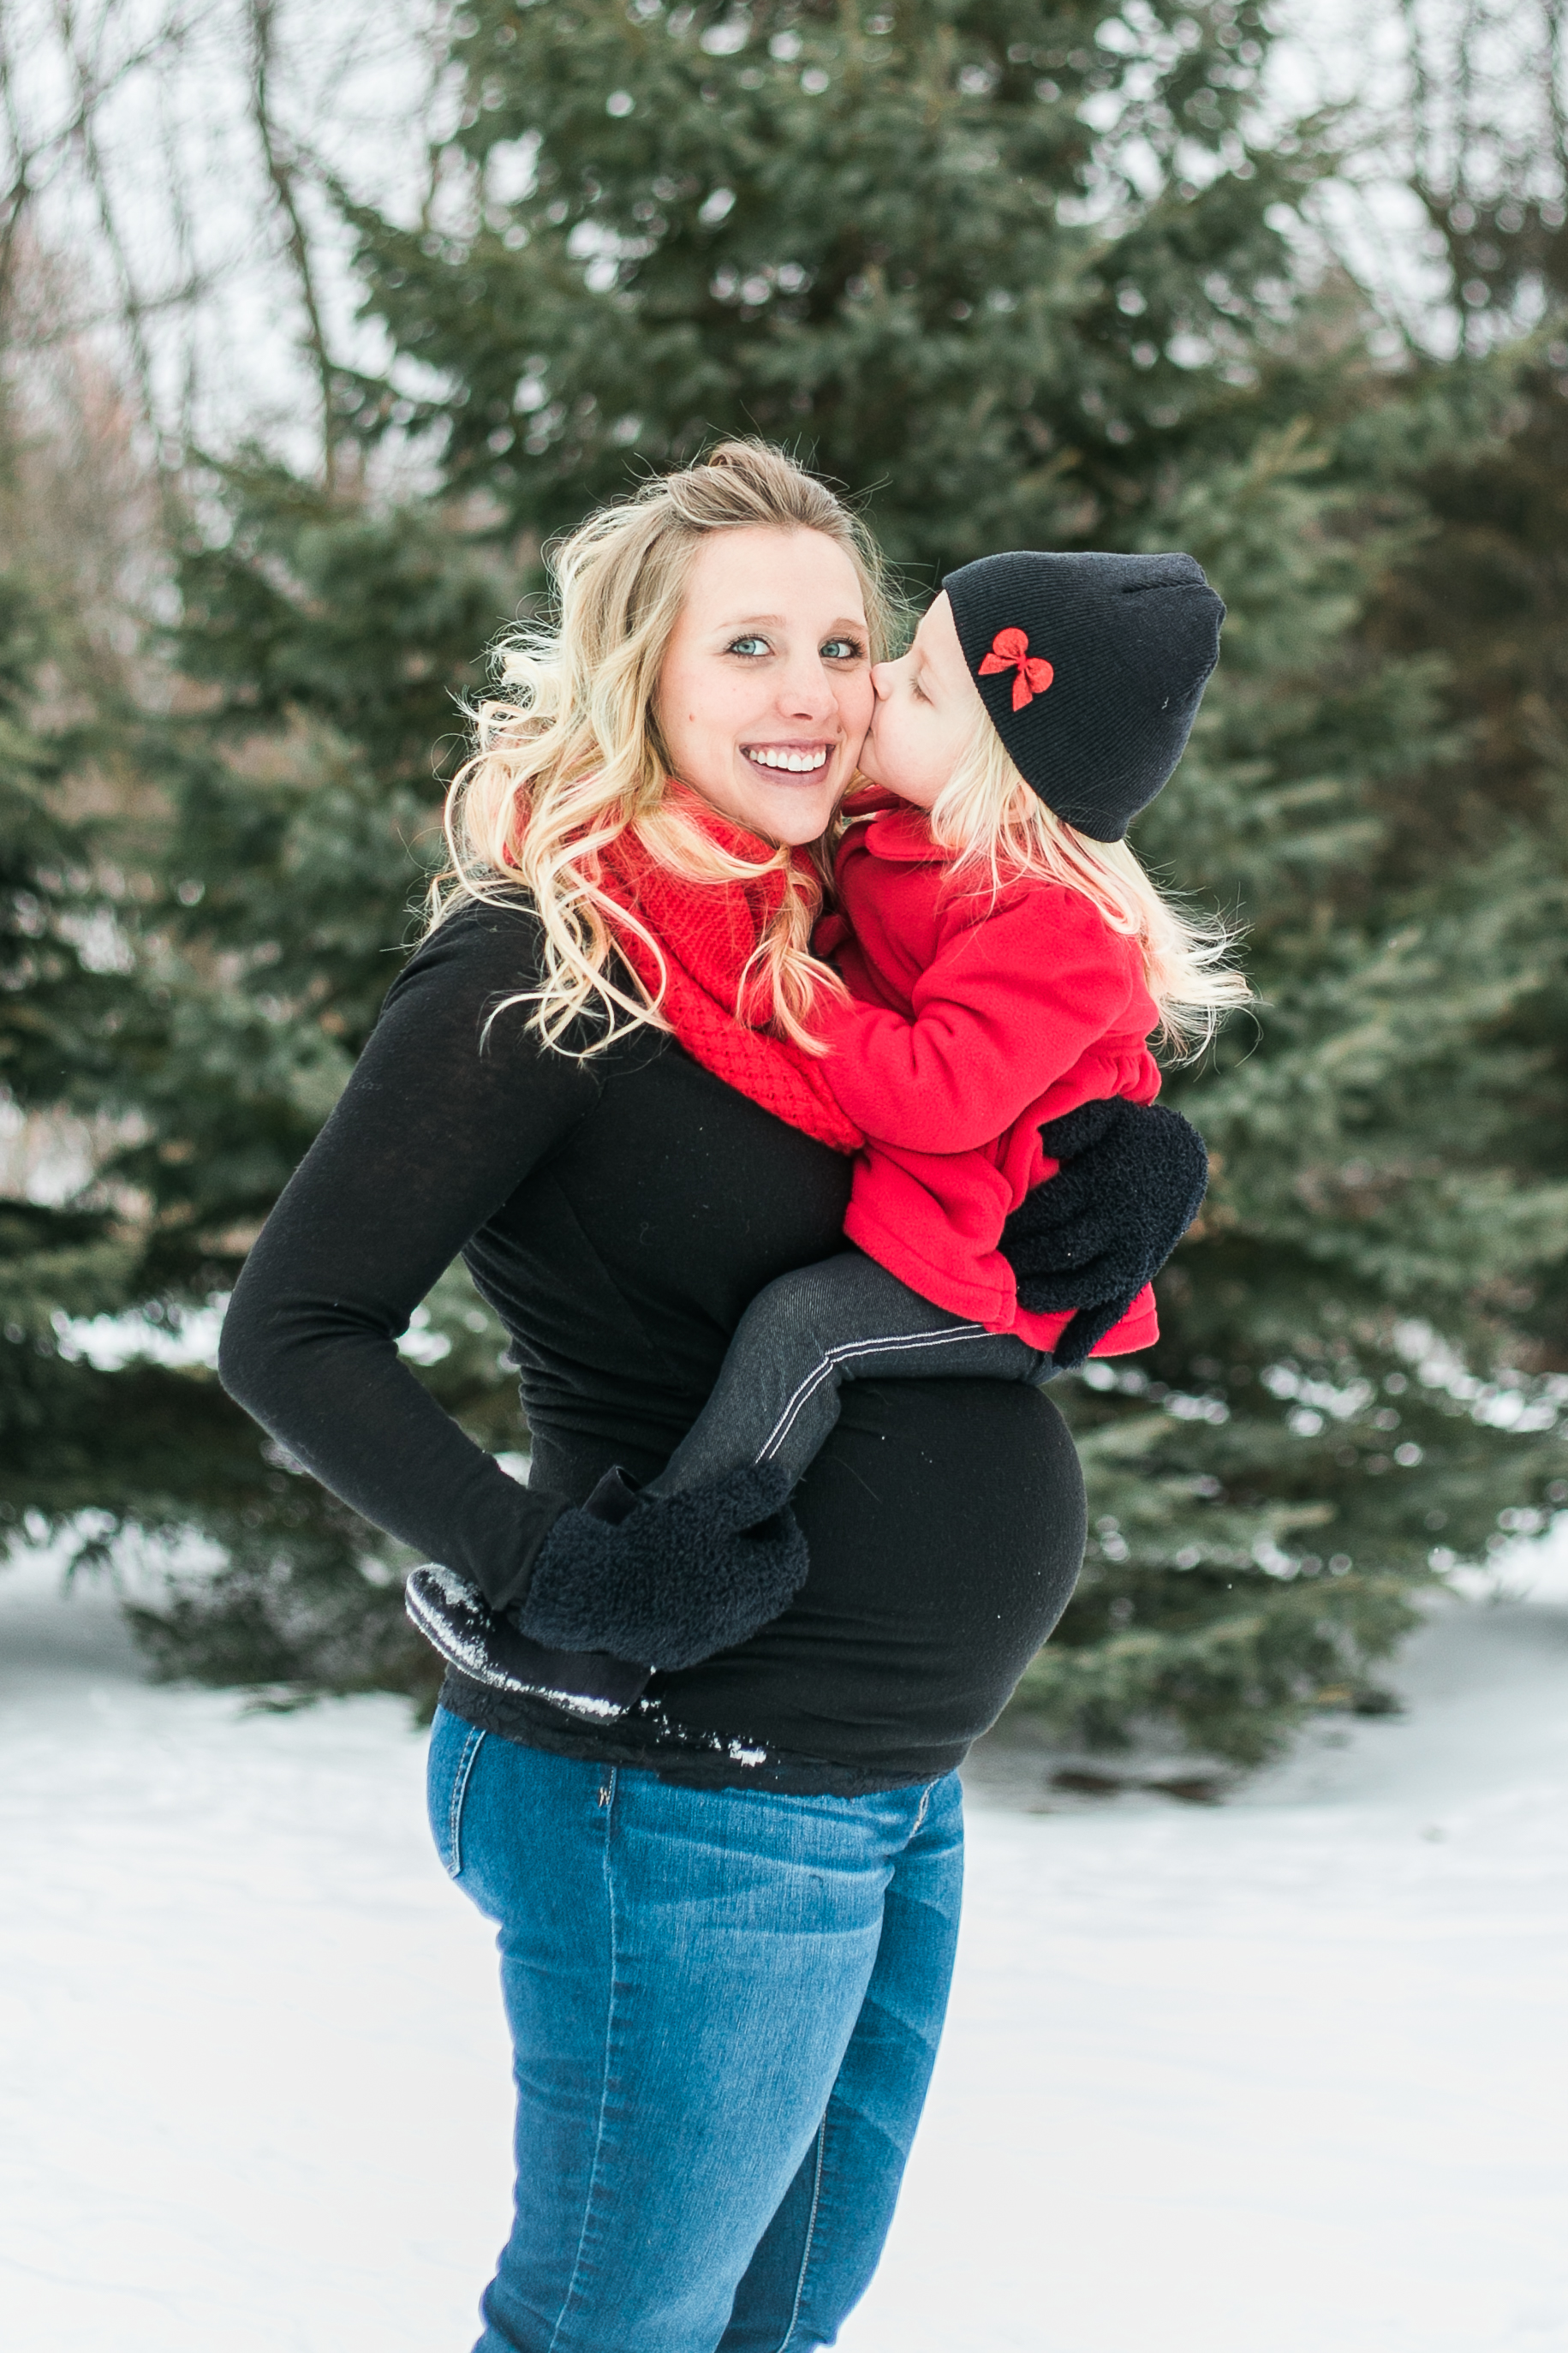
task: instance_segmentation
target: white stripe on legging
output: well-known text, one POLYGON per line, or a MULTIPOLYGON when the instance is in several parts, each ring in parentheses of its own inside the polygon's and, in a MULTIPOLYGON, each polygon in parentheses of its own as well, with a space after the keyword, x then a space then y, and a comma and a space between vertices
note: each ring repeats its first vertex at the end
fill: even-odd
POLYGON ((756 1459, 760 1461, 770 1460, 779 1451, 804 1406, 841 1363, 907 1347, 934 1348, 975 1336, 987 1336, 987 1327, 972 1322, 941 1334, 922 1333, 847 1342, 826 1353, 791 1397, 756 1459))

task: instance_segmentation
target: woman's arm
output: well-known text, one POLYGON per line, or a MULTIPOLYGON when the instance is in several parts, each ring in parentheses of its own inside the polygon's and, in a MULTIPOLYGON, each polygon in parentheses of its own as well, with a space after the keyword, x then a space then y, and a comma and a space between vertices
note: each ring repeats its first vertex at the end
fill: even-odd
POLYGON ((400 1357, 395 1345, 415 1310, 463 1245, 565 1135, 598 1094, 588 1066, 544 1049, 527 1032, 525 1006, 500 1014, 480 1043, 484 1019, 498 1000, 535 979, 538 926, 526 912, 476 908, 453 915, 399 976, 339 1104, 280 1198, 250 1255, 226 1316, 218 1367, 226 1388, 295 1459, 365 1518, 479 1586, 494 1607, 524 1590, 535 1556, 563 1502, 521 1487, 458 1427, 400 1357))
POLYGON ((995 908, 966 922, 955 912, 938 952, 911 990, 914 1018, 857 1000, 824 1009, 819 1027, 831 1050, 821 1067, 837 1098, 868 1137, 903 1148, 951 1154, 973 1149, 1004 1134, 1099 1038, 1120 1024, 1138 983, 1136 953, 1077 892, 1026 886, 1005 895, 995 908))

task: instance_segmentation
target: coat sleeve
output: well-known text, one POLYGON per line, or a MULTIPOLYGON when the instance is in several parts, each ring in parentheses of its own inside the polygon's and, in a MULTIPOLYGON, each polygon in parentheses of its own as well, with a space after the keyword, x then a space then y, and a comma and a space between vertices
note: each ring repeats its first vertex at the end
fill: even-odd
POLYGON ((397 1351, 412 1314, 448 1264, 597 1099, 597 1083, 580 1062, 539 1046, 516 1007, 484 1023, 500 1000, 536 977, 537 925, 527 913, 484 908, 453 915, 400 975, 341 1100, 272 1212, 247 1262, 225 1318, 218 1368, 225 1387, 294 1459, 366 1519, 478 1585, 497 1607, 524 1590, 536 1554, 565 1500, 530 1491, 510 1477, 442 1409, 397 1351))
POLYGON ((822 1027, 830 1050, 824 1071, 841 1105, 869 1138, 902 1148, 945 1154, 975 1149, 1003 1134, 1106 1032, 1119 1026, 1137 984, 1136 954, 1080 894, 1062 888, 1024 888, 975 917, 958 902, 934 957, 911 990, 913 1018, 857 1000, 833 1008, 822 1027))

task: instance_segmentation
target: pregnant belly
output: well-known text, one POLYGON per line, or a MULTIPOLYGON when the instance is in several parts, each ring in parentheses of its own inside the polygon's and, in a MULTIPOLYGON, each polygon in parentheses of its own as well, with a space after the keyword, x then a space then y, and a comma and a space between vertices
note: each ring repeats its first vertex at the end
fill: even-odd
POLYGON ((1064 1607, 1081 1562, 1086 1524, 1081 1472, 1062 1417, 1045 1393, 1019 1385, 970 1379, 852 1384, 838 1428, 795 1498, 813 1560, 808 1582, 791 1609, 745 1645, 660 1682, 670 1719, 731 1738, 761 1737, 776 1748, 920 1778, 946 1770, 995 1718, 1064 1607))

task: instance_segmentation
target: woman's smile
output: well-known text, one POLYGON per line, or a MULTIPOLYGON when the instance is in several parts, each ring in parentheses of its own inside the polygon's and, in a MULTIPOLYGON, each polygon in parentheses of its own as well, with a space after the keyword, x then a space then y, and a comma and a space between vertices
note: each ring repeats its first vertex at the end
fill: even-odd
POLYGON ((773 773, 797 776, 813 780, 818 777, 832 754, 834 745, 819 741, 812 744, 742 745, 742 754, 754 765, 773 773))

